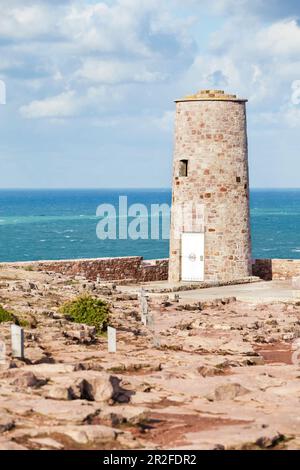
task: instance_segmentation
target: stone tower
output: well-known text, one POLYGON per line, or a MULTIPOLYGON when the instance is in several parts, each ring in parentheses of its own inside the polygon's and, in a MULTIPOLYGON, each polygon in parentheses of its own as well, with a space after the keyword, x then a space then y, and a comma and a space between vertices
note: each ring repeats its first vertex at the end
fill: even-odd
POLYGON ((251 249, 249 203, 248 150, 247 140, 246 100, 217 90, 204 90, 192 96, 176 101, 175 147, 174 156, 172 210, 171 222, 169 280, 173 282, 184 281, 224 282, 238 280, 251 275, 251 249))

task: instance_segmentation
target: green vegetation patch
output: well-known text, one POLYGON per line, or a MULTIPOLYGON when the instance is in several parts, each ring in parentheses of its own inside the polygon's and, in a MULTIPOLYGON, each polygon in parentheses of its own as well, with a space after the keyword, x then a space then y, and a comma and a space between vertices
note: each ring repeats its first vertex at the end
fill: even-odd
POLYGON ((100 299, 93 298, 93 297, 88 295, 84 295, 72 301, 67 302, 60 308, 60 312, 64 314, 67 319, 75 323, 79 323, 88 325, 96 328, 97 333, 101 333, 106 331, 110 312, 109 307, 106 302, 100 299))
POLYGON ((25 314, 18 315, 14 312, 9 311, 5 309, 0 305, 0 323, 12 322, 17 325, 24 328, 31 328, 32 326, 31 322, 30 321, 25 314))
POLYGON ((22 318, 18 318, 16 322, 17 325, 23 328, 30 328, 31 326, 30 322, 26 319, 22 318))
POLYGON ((26 271, 31 272, 35 271, 34 270, 34 269, 32 265, 26 265, 26 267, 25 265, 23 269, 26 271))
POLYGON ((16 318, 11 312, 10 312, 6 310, 0 305, 0 323, 10 322, 14 322, 15 324, 16 318))

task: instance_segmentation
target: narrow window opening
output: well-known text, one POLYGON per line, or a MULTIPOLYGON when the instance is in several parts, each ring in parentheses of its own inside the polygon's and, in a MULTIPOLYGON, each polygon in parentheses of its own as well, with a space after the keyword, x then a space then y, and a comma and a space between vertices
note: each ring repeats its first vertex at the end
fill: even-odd
POLYGON ((239 183, 241 182, 241 177, 236 177, 236 182, 239 183))
POLYGON ((182 177, 187 177, 188 175, 188 160, 180 160, 179 171, 179 176, 182 177))

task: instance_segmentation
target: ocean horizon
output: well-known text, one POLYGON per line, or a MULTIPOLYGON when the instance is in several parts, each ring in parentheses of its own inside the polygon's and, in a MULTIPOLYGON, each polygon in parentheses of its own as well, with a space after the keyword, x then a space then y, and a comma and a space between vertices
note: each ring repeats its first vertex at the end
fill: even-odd
MULTIPOLYGON (((171 204, 171 188, 142 188, 76 189, 0 189, 0 262, 4 262, 86 258, 93 258, 127 256, 142 256, 146 259, 168 258, 169 240, 160 239, 156 240, 99 240, 95 232, 100 218, 96 216, 97 207, 102 204, 111 204, 117 207, 119 196, 127 196, 129 205, 136 203, 144 204, 148 208, 153 204, 171 204)), ((263 258, 300 259, 300 188, 251 188, 250 193, 252 247, 252 258, 263 258)))

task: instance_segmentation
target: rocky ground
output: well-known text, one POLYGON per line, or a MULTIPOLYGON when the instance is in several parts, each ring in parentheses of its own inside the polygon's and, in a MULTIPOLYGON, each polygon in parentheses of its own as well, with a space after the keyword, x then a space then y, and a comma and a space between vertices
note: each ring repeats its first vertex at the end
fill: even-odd
POLYGON ((35 272, 15 267, 8 268, 2 267, 0 271, 0 305, 13 311, 25 321, 25 360, 12 359, 10 352, 10 323, 0 323, 0 339, 5 342, 7 349, 6 362, 0 366, 0 449, 281 449, 300 449, 300 443, 300 366, 292 360, 293 346, 300 335, 300 307, 297 302, 264 304, 238 302, 233 298, 187 304, 175 295, 150 294, 149 302, 155 323, 155 332, 144 325, 140 321, 139 301, 135 293, 125 293, 112 284, 91 283, 81 278, 67 278, 57 274, 35 272), (117 328, 118 350, 116 354, 107 353, 107 340, 105 336, 97 337, 93 328, 68 322, 58 311, 64 301, 75 298, 84 291, 110 302, 112 312, 110 324, 117 328))

